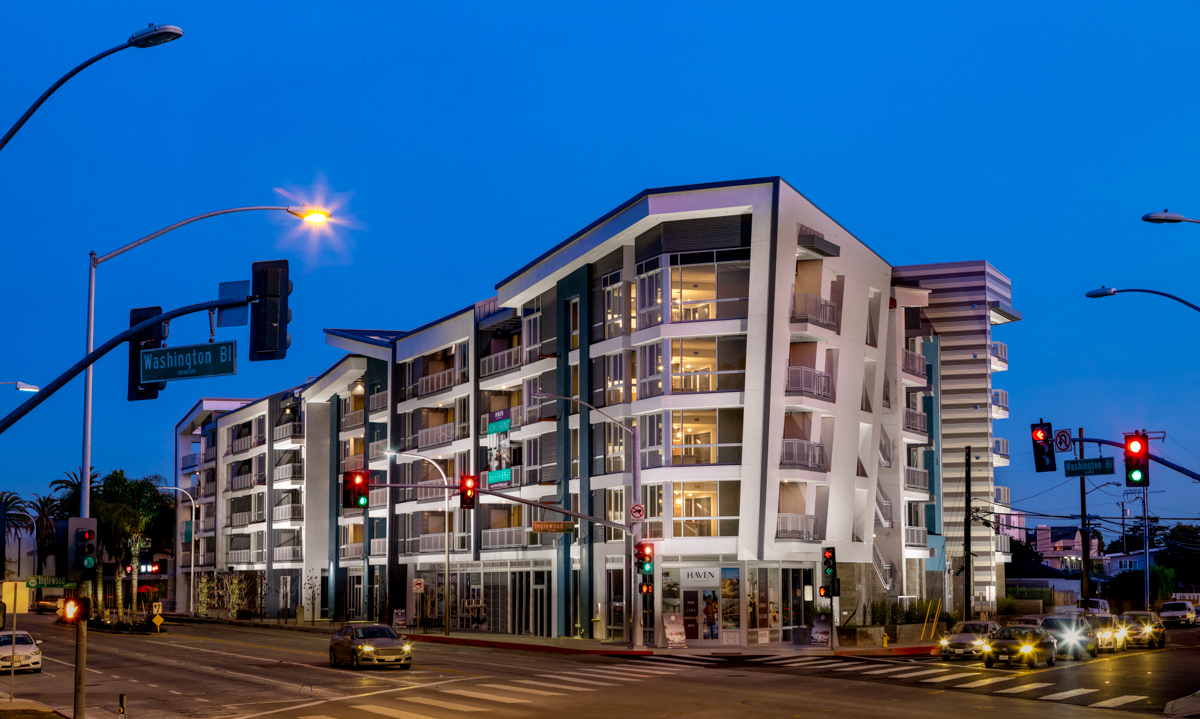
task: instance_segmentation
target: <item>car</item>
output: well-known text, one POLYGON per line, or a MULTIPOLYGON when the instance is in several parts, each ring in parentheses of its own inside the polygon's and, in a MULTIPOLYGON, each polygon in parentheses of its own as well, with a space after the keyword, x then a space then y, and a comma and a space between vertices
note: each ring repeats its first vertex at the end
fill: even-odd
POLYGON ((1109 614, 1096 614, 1087 616, 1088 623, 1095 629, 1097 636, 1097 641, 1100 651, 1109 651, 1116 652, 1128 649, 1125 629, 1117 617, 1109 614))
POLYGON ((397 666, 403 669, 410 669, 412 664, 412 649, 407 637, 398 635, 391 627, 384 624, 364 624, 345 624, 331 639, 329 653, 329 661, 331 668, 346 662, 354 671, 367 666, 397 666))
POLYGON ((1177 600, 1165 602, 1158 613, 1160 617, 1165 625, 1194 626, 1196 622, 1196 613, 1195 608, 1190 601, 1177 600))
POLYGON ((20 631, 15 632, 15 647, 14 647, 14 631, 0 632, 0 671, 7 671, 14 667, 19 671, 25 670, 40 673, 42 669, 42 655, 38 645, 42 644, 42 640, 35 640, 28 632, 20 631))
POLYGON ((1127 643, 1134 645, 1146 645, 1150 648, 1156 647, 1161 648, 1165 647, 1167 639, 1166 627, 1158 613, 1145 611, 1132 611, 1120 615, 1119 620, 1125 629, 1127 643))
POLYGON ((1080 616, 1051 616, 1044 619, 1040 627, 1051 634, 1057 641, 1058 652, 1063 655, 1070 653, 1075 660, 1081 660, 1085 652, 1089 654, 1094 658, 1099 654, 1099 642, 1096 632, 1090 625, 1086 619, 1080 616))
POLYGON ((59 609, 59 600, 53 599, 43 599, 36 602, 36 607, 35 611, 39 614, 52 613, 57 613, 59 609))
POLYGON ((1041 626, 1047 615, 1024 615, 1016 618, 1010 621, 1007 625, 1037 626, 1041 626))
POLYGON ((981 621, 957 622, 939 642, 942 660, 948 660, 954 658, 971 658, 976 659, 982 656, 982 645, 987 638, 1000 628, 996 622, 981 621))
POLYGON ((1058 652, 1057 640, 1046 630, 1041 627, 1030 625, 1010 625, 1001 628, 983 644, 984 665, 991 669, 997 661, 1006 664, 1025 664, 1031 669, 1036 669, 1038 663, 1045 661, 1048 666, 1054 666, 1058 652))

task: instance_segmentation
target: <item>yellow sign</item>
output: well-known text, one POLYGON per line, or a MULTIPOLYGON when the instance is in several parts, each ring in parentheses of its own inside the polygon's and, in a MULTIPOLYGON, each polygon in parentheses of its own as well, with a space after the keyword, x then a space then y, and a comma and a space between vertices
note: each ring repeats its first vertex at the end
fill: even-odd
POLYGON ((155 615, 151 621, 157 626, 155 627, 161 627, 165 620, 163 619, 161 615, 155 615))
POLYGON ((571 533, 574 529, 574 524, 570 521, 532 521, 532 528, 533 532, 542 533, 571 533))

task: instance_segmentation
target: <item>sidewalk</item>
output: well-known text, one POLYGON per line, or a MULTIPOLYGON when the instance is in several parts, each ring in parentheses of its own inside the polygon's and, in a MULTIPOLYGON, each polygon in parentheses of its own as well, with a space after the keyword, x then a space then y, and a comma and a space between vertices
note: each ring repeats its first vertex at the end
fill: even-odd
POLYGON ((10 719, 59 719, 70 716, 57 711, 48 706, 35 701, 18 698, 10 702, 8 693, 0 692, 0 718, 10 719))

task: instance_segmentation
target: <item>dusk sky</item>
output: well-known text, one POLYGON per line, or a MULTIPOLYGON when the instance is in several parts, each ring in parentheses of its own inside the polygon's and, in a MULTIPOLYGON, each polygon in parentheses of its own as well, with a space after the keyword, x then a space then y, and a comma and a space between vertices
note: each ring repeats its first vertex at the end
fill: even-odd
MULTIPOLYGON (((1195 36, 1200 10, 1193 3, 1012 3, 996 6, 875 3, 627 4, 159 3, 11 4, 0 38, 0 133, 66 70, 153 22, 180 25, 185 37, 159 48, 125 50, 85 70, 53 95, 0 155, 4 259, 0 267, 0 380, 46 384, 83 355, 88 251, 102 254, 189 216, 226 207, 325 202, 341 221, 315 245, 289 214, 258 212, 204 220, 100 265, 97 286, 97 345, 127 327, 129 308, 152 305, 171 308, 215 298, 219 281, 248 279, 252 261, 287 257, 293 264, 293 344, 285 361, 249 363, 242 349, 238 376, 173 383, 153 402, 127 403, 124 347, 95 366, 93 464, 101 471, 171 475, 173 423, 201 396, 257 397, 318 375, 344 353, 324 344, 323 327, 409 329, 494 293, 494 283, 644 188, 780 175, 894 265, 986 259, 1009 277, 1022 321, 994 332, 1009 347, 1010 371, 994 376, 995 387, 1009 390, 1012 415, 995 430, 1012 441, 1012 466, 997 473, 1017 501, 1065 482, 1063 475, 1033 473, 1028 427, 1039 418, 1113 440, 1139 427, 1168 433, 1151 451, 1200 471, 1200 427, 1196 422, 1200 314, 1166 298, 1131 294, 1096 300, 1083 294, 1102 285, 1159 289, 1200 304, 1200 287, 1189 268, 1200 256, 1200 226, 1143 224, 1140 215, 1163 208, 1200 217, 1200 98, 1195 36)), ((80 377, 0 437, 0 487, 29 495, 80 464, 83 382, 80 377)), ((1154 465, 1151 510, 1168 517, 1197 517, 1200 495, 1191 480, 1154 465)), ((1079 484, 1074 479, 1017 507, 1049 513, 1078 513, 1079 484)), ((206 315, 172 322, 172 346, 208 340, 206 315)), ((1115 517, 1121 488, 1107 486, 1089 496, 1091 513, 1115 517)), ((0 414, 27 397, 0 386, 0 414)), ((228 328, 216 336, 246 342, 246 328, 228 328)))

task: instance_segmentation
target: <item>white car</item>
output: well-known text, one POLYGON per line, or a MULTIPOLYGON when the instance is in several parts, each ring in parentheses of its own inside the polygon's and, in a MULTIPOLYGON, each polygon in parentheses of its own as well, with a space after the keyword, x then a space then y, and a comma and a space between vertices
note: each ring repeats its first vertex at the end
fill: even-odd
POLYGON ((1165 602, 1162 606, 1159 615, 1164 624, 1168 625, 1189 626, 1194 626, 1196 622, 1196 611, 1191 601, 1176 600, 1165 602))
POLYGON ((39 674, 42 670, 42 654, 38 647, 42 642, 33 638, 29 633, 21 631, 16 632, 15 647, 13 645, 13 631, 6 632, 0 632, 0 671, 7 670, 14 666, 13 661, 15 657, 15 669, 20 670, 29 670, 39 674))
POLYGON ((1001 628, 997 622, 981 621, 957 622, 939 642, 941 659, 945 661, 955 658, 970 658, 975 659, 982 658, 984 652, 983 648, 988 638, 1001 628))

